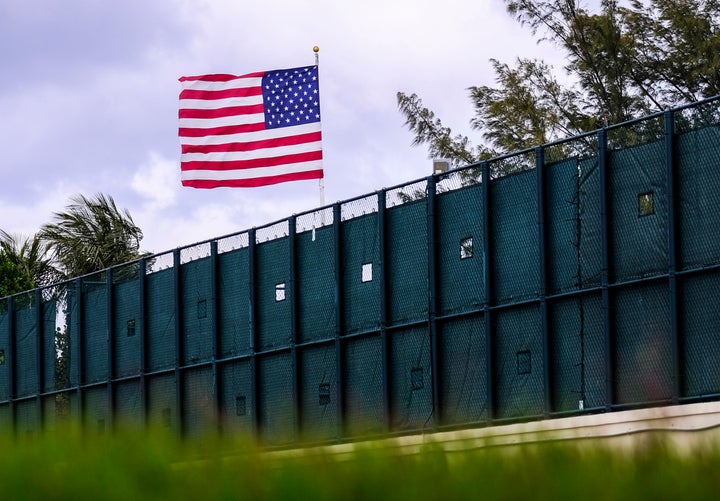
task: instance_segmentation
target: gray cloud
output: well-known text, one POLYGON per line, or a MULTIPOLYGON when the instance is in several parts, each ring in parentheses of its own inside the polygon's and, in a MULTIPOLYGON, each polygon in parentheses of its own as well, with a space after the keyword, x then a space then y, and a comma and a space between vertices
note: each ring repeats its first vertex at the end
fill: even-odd
POLYGON ((466 87, 493 83, 488 60, 491 56, 510 62, 518 55, 552 56, 548 47, 537 46, 505 12, 501 0, 478 2, 450 0, 440 3, 428 0, 344 2, 329 0, 269 0, 265 2, 240 2, 236 0, 130 0, 118 3, 96 0, 4 0, 0 5, 0 49, 3 59, 3 76, 0 80, 0 229, 31 234, 75 193, 110 193, 120 205, 128 208, 145 232, 148 248, 157 251, 256 226, 316 207, 319 203, 318 183, 308 181, 255 189, 196 190, 179 187, 179 176, 168 172, 174 163, 179 173, 179 142, 177 136, 178 76, 214 72, 239 73, 312 64, 312 45, 319 44, 326 202, 330 203, 429 175, 429 161, 423 148, 411 148, 411 138, 395 105, 396 91, 415 92, 454 130, 471 134, 468 125, 471 113, 466 87))
POLYGON ((144 58, 149 46, 172 43, 181 45, 188 42, 183 35, 190 27, 179 13, 176 2, 157 0, 125 0, 121 2, 109 2, 94 0, 7 0, 0 4, 0 44, 2 48, 4 65, 22 76, 17 79, 0 79, 0 91, 17 91, 24 87, 32 87, 37 80, 51 79, 57 83, 78 83, 104 67, 131 65, 144 58))

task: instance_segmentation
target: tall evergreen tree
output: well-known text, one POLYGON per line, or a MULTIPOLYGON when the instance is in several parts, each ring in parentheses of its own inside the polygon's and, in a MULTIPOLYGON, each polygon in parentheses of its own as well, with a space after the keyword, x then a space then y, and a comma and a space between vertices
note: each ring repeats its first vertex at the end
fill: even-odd
POLYGON ((519 58, 513 66, 491 59, 496 86, 472 86, 469 91, 475 114, 471 121, 472 129, 479 131, 483 142, 474 148, 467 137, 453 134, 422 102, 416 94, 398 93, 398 105, 414 138, 413 143, 425 145, 432 156, 450 157, 458 165, 467 164, 500 154, 587 132, 681 104, 720 94, 720 0, 601 0, 598 12, 590 12, 580 0, 505 0, 508 12, 541 42, 549 44, 561 52, 567 62, 563 69, 567 76, 561 81, 544 61, 519 58))

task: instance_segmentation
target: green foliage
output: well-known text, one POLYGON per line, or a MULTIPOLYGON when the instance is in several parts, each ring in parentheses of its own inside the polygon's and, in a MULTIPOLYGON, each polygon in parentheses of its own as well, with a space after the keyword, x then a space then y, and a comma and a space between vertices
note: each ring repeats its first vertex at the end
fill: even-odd
POLYGON ((38 235, 31 237, 25 237, 8 234, 8 233, 0 229, 0 252, 4 253, 15 266, 22 270, 24 274, 30 277, 34 287, 38 287, 55 283, 61 280, 62 276, 49 260, 45 244, 40 239, 38 235))
POLYGON ((32 289, 34 286, 32 279, 23 269, 15 264, 4 252, 0 251, 0 297, 3 297, 32 289))
POLYGON ((3 437, 3 453, 0 457, 0 482, 3 499, 48 500, 102 499, 107 500, 220 499, 294 499, 335 500, 340 499, 405 500, 494 499, 575 500, 582 496, 600 499, 715 499, 720 485, 717 469, 720 465, 720 452, 711 446, 682 456, 658 441, 636 449, 608 449, 586 441, 557 444, 445 451, 429 445, 420 453, 408 454, 391 446, 367 445, 341 455, 322 450, 264 452, 246 442, 210 437, 191 442, 183 442, 161 431, 145 432, 128 431, 94 436, 82 435, 75 429, 62 429, 39 436, 3 437))
POLYGON ((629 32, 636 40, 637 48, 632 73, 636 84, 652 102, 660 108, 670 103, 689 102, 720 94, 720 3, 716 0, 652 0, 649 8, 644 8, 645 1, 631 0, 630 7, 624 13, 629 32))
MULTIPOLYGON (((55 389, 58 390, 69 388, 71 384, 71 375, 70 377, 71 361, 70 338, 67 328, 63 329, 57 326, 55 334, 54 343, 56 352, 55 365, 55 389)), ((58 420, 65 421, 70 417, 70 408, 69 395, 66 393, 58 393, 55 397, 55 416, 58 420)))
POLYGON ((96 272, 115 265, 135 260, 142 256, 138 246, 143 235, 141 230, 134 222, 128 210, 119 210, 112 197, 99 194, 92 198, 79 195, 72 199, 64 212, 55 213, 53 222, 43 225, 39 233, 40 239, 45 242, 54 262, 65 278, 70 278, 96 272))
MULTIPOLYGON (((479 147, 472 147, 467 137, 454 135, 422 102, 416 94, 398 93, 398 105, 414 138, 413 145, 426 145, 431 155, 453 158, 457 165, 471 164, 492 156, 524 149, 625 121, 681 104, 720 94, 720 3, 716 0, 601 0, 598 12, 590 12, 580 0, 505 0, 507 11, 541 41, 560 51, 566 62, 564 66, 565 78, 558 78, 551 67, 542 61, 518 58, 513 67, 491 58, 496 86, 470 86, 469 91, 475 116, 471 120, 472 128, 480 132, 483 142, 479 147)), ((578 142, 580 150, 572 153, 583 153, 583 142, 578 142)))
POLYGON ((529 27, 534 35, 541 35, 541 40, 546 40, 563 52, 567 61, 564 69, 578 82, 573 92, 581 105, 581 123, 589 119, 590 126, 616 124, 648 112, 649 108, 634 87, 632 72, 637 49, 635 35, 626 25, 625 19, 626 11, 620 8, 616 0, 600 0, 600 13, 594 14, 585 9, 579 0, 506 0, 507 9, 520 23, 529 27), (589 117, 595 117, 596 123, 589 117))
POLYGON ((457 166, 473 162, 478 157, 492 153, 482 150, 474 151, 470 149, 468 137, 460 135, 453 136, 450 129, 443 126, 441 120, 435 117, 434 113, 423 106, 422 101, 416 94, 408 95, 398 92, 397 97, 399 107, 406 119, 406 125, 416 134, 412 145, 427 144, 431 154, 434 157, 451 159, 457 166))
POLYGON ((518 59, 516 68, 512 68, 493 59, 491 59, 500 86, 496 88, 484 86, 470 88, 470 97, 477 111, 476 115, 471 121, 472 128, 486 131, 484 137, 499 151, 518 151, 547 142, 550 136, 560 133, 571 134, 576 131, 569 129, 577 113, 576 96, 573 92, 565 90, 552 78, 549 67, 540 61, 518 59))
MULTIPOLYGON (((55 213, 53 222, 43 225, 39 232, 32 237, 14 236, 0 229, 0 252, 11 265, 24 277, 30 277, 31 283, 28 288, 47 286, 71 278, 102 270, 111 266, 135 260, 144 255, 139 249, 139 243, 142 238, 142 231, 133 221, 129 211, 118 209, 112 197, 100 194, 90 198, 80 195, 74 197, 64 211, 55 213)), ((133 270, 129 268, 123 270, 126 274, 133 270)), ((19 291, 15 285, 13 291, 19 291)))

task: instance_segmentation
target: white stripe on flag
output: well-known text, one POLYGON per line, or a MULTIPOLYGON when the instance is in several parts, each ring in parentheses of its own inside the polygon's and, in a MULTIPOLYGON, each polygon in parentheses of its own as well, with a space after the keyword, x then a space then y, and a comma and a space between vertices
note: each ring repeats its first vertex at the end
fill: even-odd
POLYGON ((216 118, 185 118, 179 119, 179 127, 193 129, 205 129, 236 125, 246 125, 251 124, 264 123, 265 119, 264 114, 259 114, 238 115, 216 118))
POLYGON ((245 143, 268 139, 274 139, 321 131, 321 126, 320 122, 300 125, 290 128, 281 128, 235 134, 194 137, 182 137, 182 143, 185 145, 214 145, 236 143, 245 143))
POLYGON ((256 95, 258 96, 236 97, 211 100, 193 99, 180 99, 180 109, 220 109, 230 107, 247 106, 263 104, 262 101, 262 95, 256 95))
POLYGON ((190 170, 182 171, 182 180, 214 180, 219 181, 237 179, 251 179, 276 176, 286 174, 290 174, 298 172, 308 172, 321 169, 322 160, 297 163, 287 165, 231 170, 190 170))
POLYGON ((281 146, 270 148, 263 148, 249 151, 233 152, 192 153, 186 153, 181 155, 181 162, 201 161, 210 162, 237 161, 277 157, 287 155, 317 151, 321 148, 321 141, 286 146, 281 146))

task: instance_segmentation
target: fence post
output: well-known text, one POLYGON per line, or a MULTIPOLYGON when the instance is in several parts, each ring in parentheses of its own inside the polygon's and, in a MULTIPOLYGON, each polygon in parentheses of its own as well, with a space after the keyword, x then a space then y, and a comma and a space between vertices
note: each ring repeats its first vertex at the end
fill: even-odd
POLYGON ((113 279, 114 275, 113 268, 108 268, 106 272, 106 279, 105 283, 106 291, 106 331, 107 353, 108 378, 106 388, 107 393, 106 398, 108 408, 107 415, 107 428, 112 431, 114 427, 115 399, 113 379, 115 376, 115 343, 114 320, 113 279))
MULTIPOLYGON (((85 407, 83 386, 85 378, 85 354, 84 343, 85 345, 84 318, 83 285, 82 278, 78 277, 73 281, 74 285, 74 292, 76 305, 75 308, 77 312, 76 316, 75 329, 76 335, 74 344, 72 339, 69 340, 71 353, 74 352, 75 357, 71 356, 71 365, 73 358, 77 361, 77 380, 77 392, 79 420, 83 428, 86 424, 85 419, 85 407), (77 347, 72 349, 73 344, 77 347)), ((70 366, 70 373, 72 379, 72 366, 70 366)))
POLYGON ((601 238, 601 285, 603 320, 605 347, 605 406, 607 411, 611 411, 615 400, 615 341, 613 331, 613 321, 610 288, 609 290, 610 274, 610 239, 609 222, 611 218, 608 201, 609 176, 608 169, 607 134, 606 129, 602 129, 597 132, 598 142, 598 154, 601 238))
POLYGON ((377 229, 379 248, 379 258, 380 318, 380 331, 382 347, 381 351, 382 363, 382 390, 384 425, 384 432, 392 430, 392 413, 390 372, 391 356, 391 349, 389 337, 387 332, 388 314, 388 296, 387 291, 388 283, 388 253, 386 235, 386 214, 387 192, 383 189, 377 193, 378 206, 377 221, 377 229))
POLYGON ((43 318, 44 313, 42 299, 42 291, 38 287, 34 292, 34 299, 36 307, 36 341, 37 373, 38 389, 36 402, 37 406, 37 414, 40 431, 44 428, 45 421, 44 416, 44 407, 43 394, 45 390, 44 371, 45 366, 44 353, 44 348, 45 326, 43 318))
POLYGON ((210 243, 210 304, 212 347, 212 368, 213 404, 213 411, 215 415, 216 425, 216 432, 222 432, 222 400, 220 396, 222 395, 222 383, 218 368, 218 360, 219 358, 221 325, 220 324, 218 298, 219 298, 218 269, 218 241, 213 239, 210 243))
POLYGON ((543 360, 544 413, 546 417, 553 411, 553 403, 551 367, 551 344, 549 324, 549 311, 547 297, 548 284, 547 253, 546 207, 547 199, 546 192, 544 147, 540 146, 535 149, 537 200, 537 219, 538 227, 540 286, 539 290, 543 360))
POLYGON ((495 393, 494 389, 495 381, 494 327, 492 307, 493 290, 492 271, 493 261, 491 241, 492 235, 492 219, 490 215, 491 207, 491 173, 489 161, 481 162, 483 193, 483 249, 485 266, 483 271, 484 277, 485 300, 484 300, 485 340, 486 368, 486 398, 488 421, 491 422, 495 419, 496 411, 495 393))
POLYGON ((684 369, 682 361, 682 342, 679 321, 679 308, 677 279, 676 275, 677 267, 678 242, 677 235, 677 208, 676 204, 679 199, 676 195, 676 164, 674 111, 664 111, 666 173, 668 206, 668 282, 670 298, 670 319, 673 381, 672 390, 672 402, 677 405, 682 394, 684 369))
POLYGON ((146 311, 147 297, 147 257, 142 257, 139 262, 139 320, 137 324, 140 346, 140 394, 142 418, 142 426, 147 426, 149 422, 148 381, 146 375, 148 371, 148 356, 147 315, 146 311))
POLYGON ((257 438, 260 438, 261 429, 259 397, 260 396, 259 379, 259 372, 257 356, 258 340, 258 332, 256 315, 257 311, 256 270, 256 230, 253 228, 248 231, 248 275, 250 339, 251 347, 251 366, 252 380, 251 385, 253 413, 253 417, 252 421, 254 429, 254 433, 257 438))
POLYGON ((6 363, 8 363, 9 387, 9 398, 10 420, 11 425, 14 435, 17 436, 18 432, 18 425, 16 417, 16 407, 15 403, 17 386, 16 377, 16 363, 15 359, 16 347, 16 337, 14 297, 10 295, 7 299, 8 331, 8 347, 6 357, 6 363))
POLYGON ((297 285, 298 280, 297 259, 297 243, 296 239, 297 225, 297 217, 294 215, 288 218, 288 230, 289 280, 287 293, 290 301, 290 350, 292 369, 292 392, 294 400, 294 410, 295 418, 293 421, 293 430, 295 442, 300 439, 300 432, 302 428, 301 397, 300 393, 301 389, 300 379, 302 376, 299 363, 300 359, 297 348, 298 338, 298 310, 298 296, 299 288, 297 285))
POLYGON ((336 378, 336 387, 335 391, 337 416, 337 438, 340 439, 344 437, 345 422, 344 403, 344 372, 342 341, 342 335, 344 327, 343 322, 344 314, 343 307, 342 252, 342 205, 338 202, 333 205, 334 271, 335 282, 334 287, 335 326, 334 339, 335 344, 336 378))
POLYGON ((440 376, 440 353, 439 332, 437 323, 438 301, 437 268, 437 244, 436 183, 435 174, 427 177, 427 204, 426 209, 427 213, 426 224, 428 268, 428 320, 430 341, 432 388, 432 409, 435 421, 435 428, 443 423, 443 411, 441 399, 440 376))
POLYGON ((179 434, 181 437, 185 435, 184 423, 183 388, 182 379, 183 375, 182 368, 184 364, 183 359, 183 323, 182 300, 183 296, 182 291, 181 268, 181 250, 177 248, 173 250, 173 271, 174 293, 174 315, 175 321, 174 326, 175 348, 175 369, 176 411, 175 416, 177 423, 179 434))

